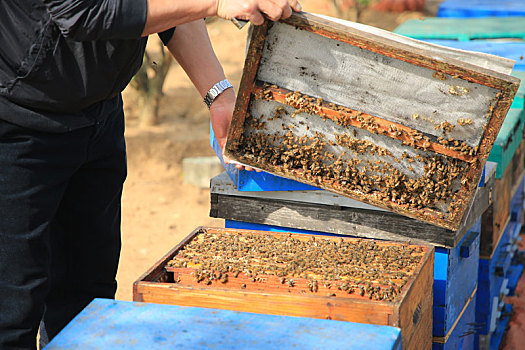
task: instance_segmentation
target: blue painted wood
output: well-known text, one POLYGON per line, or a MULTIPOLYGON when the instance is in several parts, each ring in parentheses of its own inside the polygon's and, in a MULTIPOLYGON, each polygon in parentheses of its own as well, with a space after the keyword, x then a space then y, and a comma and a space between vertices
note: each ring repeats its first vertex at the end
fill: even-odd
POLYGON ((474 231, 470 231, 465 237, 460 246, 460 257, 463 258, 467 258, 474 254, 476 254, 476 251, 480 252, 479 251, 479 247, 476 246, 476 242, 475 242, 479 235, 479 232, 474 231))
POLYGON ((479 325, 478 334, 486 335, 492 332, 494 325, 495 313, 502 298, 503 294, 508 293, 506 286, 507 285, 512 257, 511 253, 521 230, 521 223, 510 221, 507 225, 491 258, 481 258, 479 262, 478 285, 478 293, 476 311, 476 323, 479 325))
POLYGON ((152 304, 96 299, 81 312, 45 349, 49 350, 66 349, 146 349, 150 350, 161 349, 265 349, 401 349, 401 333, 399 328, 347 322, 298 317, 277 316, 213 309, 152 304))
POLYGON ((464 312, 461 316, 459 320, 447 339, 445 343, 432 342, 432 350, 472 350, 477 349, 475 346, 476 339, 475 330, 475 311, 476 297, 475 295, 466 307, 464 312))
MULTIPOLYGON (((279 226, 262 224, 251 223, 232 220, 225 220, 225 228, 256 230, 274 232, 287 232, 305 234, 311 234, 331 236, 342 236, 339 234, 334 234, 323 232, 308 230, 279 226)), ((349 235, 348 235, 348 237, 354 237, 349 235)))
POLYGON ((444 337, 450 330, 471 297, 477 285, 477 279, 472 277, 477 275, 479 260, 479 250, 480 240, 481 220, 480 218, 456 247, 451 249, 435 247, 434 274, 433 303, 433 336, 438 337, 444 337), (461 257, 461 251, 469 250, 468 257, 461 257))
POLYGON ((490 17, 494 16, 499 17, 525 16, 525 0, 445 0, 439 5, 437 15, 439 17, 490 17))
POLYGON ((502 316, 498 325, 496 329, 490 338, 490 350, 496 350, 500 349, 501 343, 511 316, 513 305, 511 304, 505 304, 502 312, 502 316))
POLYGON ((515 60, 514 70, 521 71, 525 71, 525 57, 525 47, 525 43, 521 42, 496 42, 479 40, 464 42, 449 40, 430 40, 425 39, 424 41, 440 45, 464 50, 473 51, 491 54, 515 60))
POLYGON ((225 164, 222 156, 222 152, 214 136, 212 127, 210 125, 210 145, 220 160, 226 171, 239 191, 275 191, 298 190, 321 190, 319 188, 281 177, 265 172, 248 171, 244 170, 239 170, 232 164, 225 164))

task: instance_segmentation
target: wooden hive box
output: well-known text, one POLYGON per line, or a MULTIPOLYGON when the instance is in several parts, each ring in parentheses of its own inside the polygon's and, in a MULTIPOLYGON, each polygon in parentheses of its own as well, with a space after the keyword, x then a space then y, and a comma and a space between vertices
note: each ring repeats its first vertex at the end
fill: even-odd
POLYGON ((299 13, 282 22, 267 23, 253 30, 235 110, 225 151, 230 158, 275 174, 329 190, 416 219, 453 230, 457 230, 469 206, 491 148, 519 85, 519 79, 509 76, 513 61, 477 53, 469 53, 424 43, 366 26, 331 20, 305 13, 299 13))
POLYGON ((137 301, 216 308, 267 314, 307 317, 394 326, 401 328, 404 349, 429 349, 432 341, 432 303, 433 259, 434 251, 432 247, 350 238, 199 227, 159 261, 135 282, 133 300, 137 301))
MULTIPOLYGON (((462 241, 455 248, 449 249, 435 246, 434 263, 433 304, 433 343, 448 344, 446 348, 452 349, 454 344, 461 339, 456 327, 459 319, 464 320, 462 315, 470 305, 477 289, 478 280, 472 276, 478 276, 479 260, 479 249, 481 218, 476 223, 469 231, 462 241), (456 339, 451 342, 447 341, 451 337, 456 339)), ((314 234, 324 234, 320 232, 315 233, 306 231, 274 226, 258 225, 246 223, 227 221, 225 227, 258 230, 272 230, 272 232, 287 232, 314 234)), ((466 323, 473 323, 473 318, 468 317, 466 323)))
POLYGON ((483 184, 476 192, 473 203, 458 230, 454 231, 410 218, 327 191, 268 191, 250 192, 238 191, 226 173, 222 173, 211 180, 211 203, 210 216, 225 219, 228 228, 271 230, 267 227, 278 226, 285 230, 304 230, 369 238, 396 241, 408 241, 450 248, 456 247, 468 231, 489 207, 494 196, 494 188, 496 164, 492 162, 487 162, 483 184))

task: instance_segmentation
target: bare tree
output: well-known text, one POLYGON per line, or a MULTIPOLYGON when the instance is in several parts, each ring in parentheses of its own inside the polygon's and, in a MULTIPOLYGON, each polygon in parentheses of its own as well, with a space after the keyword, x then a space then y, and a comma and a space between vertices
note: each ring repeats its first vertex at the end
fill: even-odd
POLYGON ((131 84, 137 91, 139 95, 139 105, 140 109, 139 116, 139 124, 142 126, 149 126, 157 124, 159 119, 159 108, 163 93, 163 88, 166 77, 173 61, 173 57, 159 39, 159 52, 158 57, 153 58, 151 52, 146 51, 144 55, 144 61, 142 66, 133 79, 131 84))
POLYGON ((353 20, 359 23, 361 20, 361 16, 364 10, 369 7, 373 0, 331 0, 332 7, 335 11, 337 17, 348 20, 353 20), (354 13, 354 16, 351 14, 354 13))

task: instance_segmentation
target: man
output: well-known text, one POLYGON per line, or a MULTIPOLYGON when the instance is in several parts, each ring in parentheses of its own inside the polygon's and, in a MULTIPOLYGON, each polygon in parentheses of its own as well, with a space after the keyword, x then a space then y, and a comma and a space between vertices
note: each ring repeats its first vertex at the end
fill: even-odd
POLYGON ((120 249, 120 197, 126 173, 123 111, 120 93, 141 65, 147 35, 157 33, 186 72, 209 107, 213 127, 219 143, 224 146, 236 99, 212 50, 202 18, 216 15, 226 19, 234 17, 249 20, 256 25, 262 24, 265 17, 273 21, 290 16, 293 10, 300 11, 297 0, 90 0, 1 0, 0 5, 0 349, 34 349, 38 325, 44 343, 53 337, 82 309, 95 297, 113 298, 116 290, 115 277, 120 249))

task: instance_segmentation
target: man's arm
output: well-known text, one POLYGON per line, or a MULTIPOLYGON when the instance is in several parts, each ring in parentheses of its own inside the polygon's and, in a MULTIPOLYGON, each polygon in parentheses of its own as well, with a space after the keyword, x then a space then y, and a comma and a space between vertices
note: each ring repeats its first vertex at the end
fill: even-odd
POLYGON ((148 10, 146 24, 142 35, 147 35, 163 31, 175 26, 202 18, 214 16, 218 16, 225 19, 237 18, 251 21, 255 26, 264 23, 264 16, 271 20, 276 21, 282 18, 287 18, 292 14, 292 10, 301 11, 301 7, 297 0, 201 0, 185 1, 163 0, 148 0, 148 10))
MULTIPOLYGON (((189 77, 203 99, 212 86, 225 78, 223 70, 214 52, 203 19, 178 26, 167 46, 170 51, 189 77)), ((231 89, 227 89, 216 98, 211 105, 210 110, 211 123, 217 140, 221 148, 224 149, 236 100, 234 91, 231 89)))
POLYGON ((167 30, 179 25, 207 17, 218 16, 227 19, 234 17, 249 20, 256 25, 262 24, 264 20, 263 15, 272 20, 290 17, 292 9, 300 12, 300 6, 296 0, 194 0, 190 1, 176 0, 39 0, 44 5, 52 20, 60 29, 63 35, 73 40, 79 41, 117 39, 132 39, 167 30))

